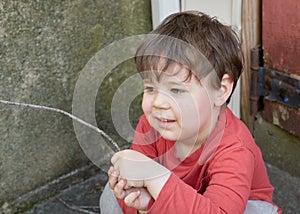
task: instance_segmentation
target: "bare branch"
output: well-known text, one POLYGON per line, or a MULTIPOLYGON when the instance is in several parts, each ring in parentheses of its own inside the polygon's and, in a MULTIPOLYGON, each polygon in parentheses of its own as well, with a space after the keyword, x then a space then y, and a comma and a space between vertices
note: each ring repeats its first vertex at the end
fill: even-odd
POLYGON ((88 214, 99 214, 97 213, 83 209, 77 206, 73 205, 71 205, 65 202, 63 199, 59 198, 57 199, 68 208, 76 211, 88 214))
POLYGON ((55 108, 51 107, 44 106, 32 104, 22 103, 14 102, 12 101, 0 100, 0 104, 1 103, 9 105, 13 105, 27 107, 31 108, 47 110, 55 112, 61 113, 69 117, 86 126, 94 130, 99 133, 110 142, 111 146, 112 145, 115 152, 120 151, 120 149, 117 143, 106 133, 102 130, 97 127, 92 125, 81 119, 67 112, 60 109, 55 108))

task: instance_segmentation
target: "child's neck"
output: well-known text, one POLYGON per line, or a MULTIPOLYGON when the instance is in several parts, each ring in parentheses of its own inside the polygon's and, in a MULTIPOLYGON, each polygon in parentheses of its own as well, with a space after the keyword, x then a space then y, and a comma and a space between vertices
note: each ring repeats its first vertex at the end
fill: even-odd
POLYGON ((201 147, 202 144, 196 144, 190 145, 185 143, 177 142, 175 143, 176 153, 176 157, 180 159, 181 160, 183 160, 188 157, 194 152, 201 147))

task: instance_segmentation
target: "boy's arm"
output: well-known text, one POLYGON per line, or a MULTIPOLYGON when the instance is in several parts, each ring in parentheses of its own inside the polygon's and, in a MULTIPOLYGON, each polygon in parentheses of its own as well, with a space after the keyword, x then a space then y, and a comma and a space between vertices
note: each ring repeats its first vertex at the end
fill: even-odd
POLYGON ((124 150, 115 154, 112 159, 113 166, 120 170, 120 175, 127 179, 127 183, 131 186, 138 187, 142 186, 146 187, 155 201, 149 211, 151 213, 165 213, 176 210, 179 213, 194 213, 200 210, 204 213, 243 213, 249 196, 253 170, 253 157, 251 152, 245 149, 241 148, 224 155, 216 161, 210 174, 211 177, 208 186, 203 194, 200 194, 194 189, 164 167, 151 159, 140 153, 132 150, 124 150))
POLYGON ((247 201, 249 197, 252 176, 254 164, 254 158, 252 154, 249 150, 243 148, 239 148, 221 156, 215 163, 212 171, 208 174, 209 178, 207 179, 208 185, 204 193, 202 194, 198 193, 196 189, 193 188, 172 173, 171 175, 163 187, 155 202, 149 210, 149 213, 166 213, 171 210, 177 213, 193 213, 201 211, 201 213, 234 213, 241 214, 244 212, 247 201))
POLYGON ((204 213, 243 213, 250 193, 251 183, 254 165, 254 158, 252 153, 246 148, 237 148, 225 154, 224 154, 215 161, 209 173, 208 185, 203 195, 198 192, 164 167, 146 156, 138 152, 130 150, 125 150, 118 153, 112 158, 112 162, 120 171, 122 176, 130 180, 132 186, 145 186, 155 200, 154 204, 148 209, 149 213, 167 213, 170 211, 175 211, 179 213, 194 213, 200 210, 204 213))

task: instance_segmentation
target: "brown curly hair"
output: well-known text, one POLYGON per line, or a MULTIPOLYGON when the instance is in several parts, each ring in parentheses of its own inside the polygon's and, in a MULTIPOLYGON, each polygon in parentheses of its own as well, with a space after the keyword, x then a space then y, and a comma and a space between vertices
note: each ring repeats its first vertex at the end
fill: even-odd
MULTIPOLYGON (((195 11, 188 11, 173 14, 167 17, 158 27, 148 34, 139 47, 135 56, 135 60, 137 69, 141 74, 145 71, 156 70, 165 71, 173 62, 180 63, 190 71, 189 78, 193 73, 199 80, 210 73, 214 72, 216 77, 212 82, 213 86, 219 88, 221 80, 224 74, 228 74, 232 79, 234 83, 233 88, 235 87, 243 67, 243 56, 240 45, 239 38, 231 27, 220 23, 215 17, 211 17, 203 13, 195 11), (162 58, 165 65, 161 67, 162 58)), ((226 101, 229 102, 230 98, 226 101)))

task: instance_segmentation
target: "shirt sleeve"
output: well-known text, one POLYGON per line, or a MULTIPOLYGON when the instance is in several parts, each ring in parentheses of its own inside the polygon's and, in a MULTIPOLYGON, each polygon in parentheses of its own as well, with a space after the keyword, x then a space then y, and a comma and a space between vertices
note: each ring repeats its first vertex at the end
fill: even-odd
POLYGON ((169 210, 176 211, 173 213, 196 213, 200 211, 207 214, 211 213, 215 214, 220 213, 232 213, 236 214, 243 213, 245 209, 247 201, 249 197, 254 165, 254 155, 246 148, 237 148, 220 156, 212 162, 206 179, 209 184, 203 194, 198 193, 197 190, 188 185, 174 174, 172 174, 158 196, 152 207, 149 209, 149 213, 168 213, 169 210))

